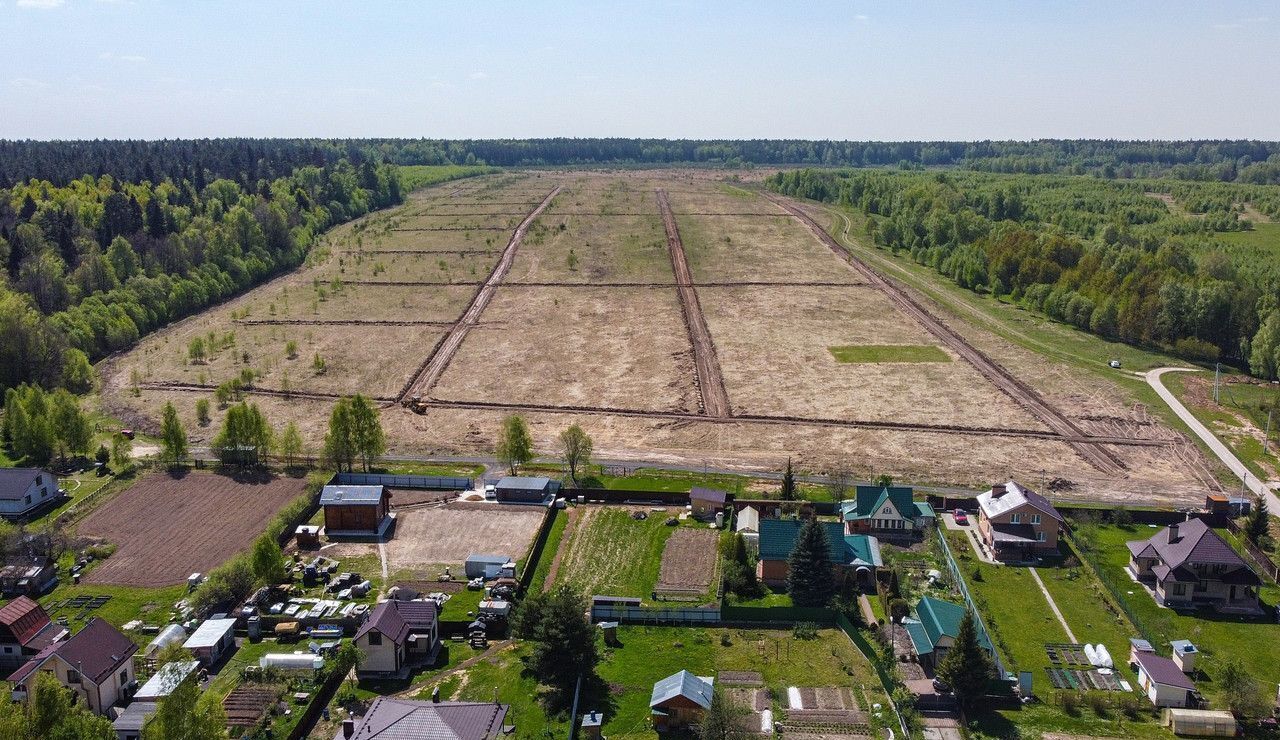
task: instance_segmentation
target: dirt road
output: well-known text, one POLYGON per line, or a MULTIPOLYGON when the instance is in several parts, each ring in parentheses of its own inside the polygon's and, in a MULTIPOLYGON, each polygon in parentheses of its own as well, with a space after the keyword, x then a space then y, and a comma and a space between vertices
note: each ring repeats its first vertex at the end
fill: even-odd
POLYGON ((731 416, 731 410, 717 354, 695 289, 678 228, 665 191, 656 190, 657 198, 666 232, 668 249, 677 284, 677 289, 686 326, 694 353, 696 382, 702 402, 703 410, 706 415, 721 418, 731 416))
POLYGON ((412 394, 425 396, 429 394, 445 371, 471 328, 475 325, 492 298, 495 291, 510 269, 517 251, 533 221, 546 209, 561 190, 561 186, 556 186, 518 226, 512 235, 498 262, 459 320, 429 355, 421 370, 408 382, 397 400, 402 400, 412 394))
POLYGON ((1064 438, 1070 438, 1073 449, 1092 466, 1105 473, 1121 476, 1127 468, 1115 454, 1091 440, 1086 433, 1034 390, 970 344, 961 336, 930 313, 899 287, 842 248, 825 230, 803 211, 776 195, 765 192, 763 195, 806 225, 817 238, 868 280, 873 285, 881 289, 903 312, 912 317, 924 328, 1037 418, 1064 438))

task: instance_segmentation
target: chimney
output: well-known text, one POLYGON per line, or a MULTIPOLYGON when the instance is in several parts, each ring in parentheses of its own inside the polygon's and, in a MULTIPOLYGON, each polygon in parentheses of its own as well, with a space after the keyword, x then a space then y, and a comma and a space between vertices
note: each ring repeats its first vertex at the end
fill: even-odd
POLYGON ((1006 485, 1002 483, 1000 484, 996 484, 992 486, 992 498, 999 498, 1006 493, 1006 485))
POLYGON ((1179 532, 1179 526, 1178 522, 1173 524, 1169 525, 1169 543, 1177 543, 1181 538, 1179 532))
POLYGON ((343 738, 347 739, 352 738, 355 733, 355 720, 351 718, 347 718, 343 720, 342 728, 343 738))

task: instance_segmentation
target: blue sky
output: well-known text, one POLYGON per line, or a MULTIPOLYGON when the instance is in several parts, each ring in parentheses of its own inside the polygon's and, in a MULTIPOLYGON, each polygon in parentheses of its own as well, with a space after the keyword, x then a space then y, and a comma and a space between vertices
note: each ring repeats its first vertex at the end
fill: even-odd
POLYGON ((161 2, 157 0, 0 0, 0 138, 140 138, 227 136, 405 136, 448 137, 633 136, 712 138, 960 139, 1066 137, 1280 139, 1280 8, 1263 2, 941 2, 613 3, 471 2, 161 2))

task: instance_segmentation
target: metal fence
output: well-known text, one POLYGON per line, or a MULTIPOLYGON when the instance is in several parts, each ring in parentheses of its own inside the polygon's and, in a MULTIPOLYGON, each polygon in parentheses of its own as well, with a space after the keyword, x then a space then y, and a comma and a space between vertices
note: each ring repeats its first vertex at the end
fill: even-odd
POLYGON ((1256 545, 1245 536, 1243 528, 1232 519, 1226 519, 1226 528, 1234 534, 1239 535, 1239 540, 1247 554, 1253 561, 1256 568, 1263 573, 1274 583, 1280 582, 1280 567, 1271 558, 1268 554, 1256 545))
MULTIPOLYGON (((956 585, 974 617, 976 626, 979 631, 981 637, 985 637, 993 647, 997 644, 990 634, 975 601, 968 588, 967 583, 951 550, 944 534, 944 527, 940 526, 935 528, 938 539, 948 568, 956 585)), ((993 658, 997 671, 1000 676, 1006 675, 1006 670, 1000 658, 999 651, 993 649, 993 658)))
POLYGON ((468 478, 457 477, 402 475, 350 472, 336 473, 331 481, 331 485, 380 485, 392 488, 400 488, 434 490, 470 490, 474 482, 468 478))
POLYGON ((700 607, 668 607, 636 606, 621 604, 593 604, 591 610, 591 618, 593 622, 604 621, 615 621, 633 624, 668 625, 690 625, 695 624, 709 625, 721 622, 721 610, 720 606, 700 607))

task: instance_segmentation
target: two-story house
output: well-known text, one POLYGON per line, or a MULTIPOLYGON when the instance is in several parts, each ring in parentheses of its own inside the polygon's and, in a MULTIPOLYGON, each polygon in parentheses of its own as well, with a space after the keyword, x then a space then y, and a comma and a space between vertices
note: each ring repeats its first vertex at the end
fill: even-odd
POLYGON ((11 671, 19 667, 48 646, 68 636, 67 629, 51 622, 47 614, 37 602, 25 596, 19 596, 0 608, 0 668, 11 671))
POLYGON ((869 486, 858 485, 855 490, 855 498, 841 502, 840 509, 845 535, 865 534, 884 539, 916 539, 927 525, 933 523, 935 514, 927 502, 914 502, 912 488, 897 486, 869 486))
POLYGON ((131 659, 139 647, 104 619, 94 617, 77 633, 68 639, 47 646, 7 678, 13 685, 12 697, 16 702, 25 700, 37 675, 42 672, 52 673, 62 685, 74 692, 78 701, 83 701, 90 710, 99 715, 107 715, 110 708, 120 702, 127 702, 131 691, 136 687, 136 673, 131 659))
POLYGON ((54 501, 59 500, 61 496, 57 477, 47 471, 36 468, 0 468, 0 516, 10 519, 19 519, 54 501))
POLYGON ((401 601, 391 600, 377 605, 357 631, 353 641, 365 656, 358 671, 363 676, 405 676, 413 666, 428 665, 434 661, 439 651, 438 607, 435 601, 401 601))
POLYGON ((1064 521, 1061 515, 1045 497, 1013 481, 995 485, 988 491, 977 496, 979 511, 978 532, 989 553, 998 560, 1023 561, 1041 555, 1057 553, 1059 533, 1064 521))
POLYGON ((1258 591, 1262 581, 1238 553, 1202 520, 1192 519, 1163 528, 1147 540, 1131 541, 1127 543, 1131 556, 1128 568, 1135 578, 1152 588, 1156 600, 1163 605, 1174 607, 1205 604, 1214 606, 1220 611, 1258 614, 1261 610, 1258 591))

